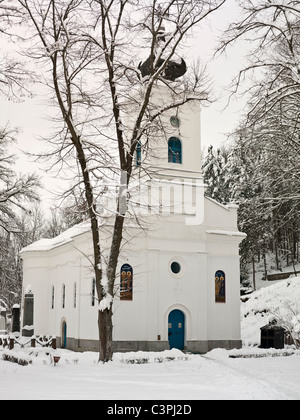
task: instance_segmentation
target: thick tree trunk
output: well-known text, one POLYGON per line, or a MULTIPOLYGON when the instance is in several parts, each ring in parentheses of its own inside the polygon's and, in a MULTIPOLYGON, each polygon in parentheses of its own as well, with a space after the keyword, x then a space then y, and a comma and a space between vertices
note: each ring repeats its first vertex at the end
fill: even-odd
POLYGON ((98 317, 99 339, 99 362, 105 363, 112 360, 113 356, 113 331, 112 312, 112 308, 102 311, 98 310, 98 317))
MULTIPOLYGON (((112 360, 113 354, 113 319, 112 302, 110 308, 103 311, 99 310, 98 318, 99 336, 100 344, 99 361, 104 363, 112 360)), ((115 285, 116 271, 122 241, 123 233, 124 217, 117 214, 115 222, 109 260, 107 270, 108 286, 106 292, 112 297, 115 285)))

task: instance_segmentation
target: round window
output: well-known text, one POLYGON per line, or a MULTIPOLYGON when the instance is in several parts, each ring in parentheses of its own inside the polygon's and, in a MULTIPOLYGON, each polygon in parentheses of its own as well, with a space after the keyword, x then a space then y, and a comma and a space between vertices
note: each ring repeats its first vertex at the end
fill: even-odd
POLYGON ((180 121, 178 117, 176 116, 172 116, 170 119, 170 121, 171 125, 175 128, 179 128, 180 126, 180 121))
POLYGON ((171 265, 171 269, 172 273, 177 274, 179 274, 181 270, 181 267, 179 263, 177 262, 173 262, 171 265))

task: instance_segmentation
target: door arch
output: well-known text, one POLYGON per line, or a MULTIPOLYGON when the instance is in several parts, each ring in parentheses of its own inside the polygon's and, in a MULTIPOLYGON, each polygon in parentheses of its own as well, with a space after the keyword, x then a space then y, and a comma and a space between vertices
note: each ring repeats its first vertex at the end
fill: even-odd
POLYGON ((61 332, 61 346, 62 348, 66 348, 67 344, 67 325, 66 320, 64 320, 62 321, 61 332))
POLYGON ((177 309, 171 311, 168 317, 168 337, 170 349, 174 348, 180 350, 184 350, 185 344, 185 314, 181 311, 177 309))

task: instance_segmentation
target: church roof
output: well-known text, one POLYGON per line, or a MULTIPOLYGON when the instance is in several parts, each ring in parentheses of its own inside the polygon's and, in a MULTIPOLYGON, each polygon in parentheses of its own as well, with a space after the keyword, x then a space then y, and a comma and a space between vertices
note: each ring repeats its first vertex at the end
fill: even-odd
POLYGON ((158 69, 163 68, 161 76, 164 79, 172 82, 181 77, 187 72, 187 67, 186 63, 183 58, 179 60, 169 57, 167 59, 163 57, 166 54, 168 57, 167 49, 168 43, 167 39, 169 39, 171 35, 166 32, 165 24, 162 21, 157 31, 158 32, 154 31, 153 35, 155 42, 155 47, 146 61, 140 63, 138 67, 141 73, 142 78, 153 75, 158 69))
POLYGON ((19 253, 22 254, 28 252, 33 252, 48 251, 55 248, 63 245, 73 241, 75 237, 90 231, 91 227, 89 219, 88 220, 76 225, 57 236, 57 237, 49 239, 43 239, 39 240, 28 246, 23 248, 19 253))

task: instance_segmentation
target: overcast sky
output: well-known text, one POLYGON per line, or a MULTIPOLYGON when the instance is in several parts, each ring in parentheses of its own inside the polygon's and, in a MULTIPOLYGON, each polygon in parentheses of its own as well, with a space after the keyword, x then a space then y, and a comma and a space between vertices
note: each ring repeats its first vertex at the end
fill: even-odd
MULTIPOLYGON (((237 47, 228 51, 227 57, 223 56, 210 62, 218 39, 222 31, 234 18, 237 14, 234 0, 228 0, 227 4, 219 11, 210 18, 210 22, 203 28, 199 32, 195 38, 190 50, 187 54, 187 59, 191 56, 198 57, 203 61, 208 63, 209 74, 214 82, 214 91, 218 101, 202 110, 202 146, 206 149, 211 144, 217 147, 223 144, 227 137, 227 133, 231 132, 236 126, 243 107, 243 102, 240 98, 231 102, 230 106, 224 109, 228 99, 227 87, 242 65, 242 53, 237 47)), ((41 141, 37 141, 39 136, 47 133, 49 125, 46 118, 48 110, 46 97, 39 96, 32 99, 27 99, 22 103, 14 103, 0 97, 1 125, 9 121, 11 126, 18 126, 22 131, 18 139, 17 150, 33 151, 41 149, 41 141)), ((38 167, 26 157, 21 155, 16 168, 17 172, 32 172, 38 167)), ((44 195, 49 197, 52 190, 56 188, 57 183, 50 181, 48 177, 44 177, 45 190, 44 195)))

